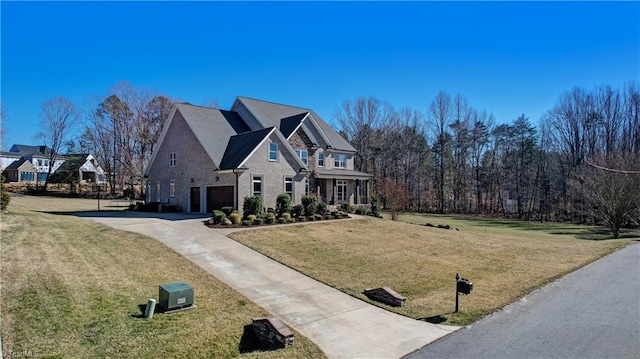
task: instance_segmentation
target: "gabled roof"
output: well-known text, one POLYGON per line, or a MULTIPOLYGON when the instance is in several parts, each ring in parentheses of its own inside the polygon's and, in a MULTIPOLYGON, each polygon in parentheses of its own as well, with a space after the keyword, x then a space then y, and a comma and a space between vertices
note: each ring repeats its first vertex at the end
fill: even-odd
POLYGON ((247 132, 236 135, 230 138, 229 142, 219 169, 224 170, 243 168, 245 163, 257 149, 260 146, 272 135, 276 135, 284 147, 280 152, 289 152, 291 156, 289 157, 294 159, 298 165, 300 170, 308 171, 308 169, 302 162, 299 157, 295 155, 295 151, 281 132, 274 127, 247 132))
POLYGON ((288 139, 292 133, 298 128, 303 120, 308 116, 309 112, 305 112, 307 113, 303 113, 289 117, 281 119, 279 128, 283 135, 288 139))
MULTIPOLYGON (((238 114, 234 112, 199 106, 183 103, 175 103, 169 118, 171 122, 176 112, 179 112, 197 139, 216 166, 220 166, 221 161, 227 145, 227 139, 239 133, 250 131, 247 125, 238 114)), ((170 125, 167 124, 161 137, 164 137, 170 125)))
POLYGON ((313 124, 321 134, 323 140, 327 142, 327 146, 339 150, 351 152, 357 152, 352 146, 319 116, 313 110, 270 102, 239 96, 236 100, 244 105, 255 118, 265 127, 277 127, 282 133, 281 123, 282 119, 292 118, 294 116, 308 113, 311 115, 313 124))
POLYGON ((21 158, 20 160, 17 160, 11 163, 5 170, 17 170, 26 162, 27 162, 32 166, 30 167, 35 168, 35 166, 29 162, 29 160, 25 158, 21 158))
POLYGON ((88 154, 80 154, 76 155, 66 155, 66 160, 55 172, 69 172, 78 171, 84 164, 87 160, 88 154))
POLYGON ((244 161, 255 149, 274 129, 273 127, 260 130, 252 131, 243 133, 233 136, 230 138, 219 167, 222 170, 239 168, 244 161))
POLYGON ((9 152, 15 152, 23 154, 31 154, 35 153, 46 154, 50 152, 50 149, 44 145, 35 146, 29 145, 14 144, 11 148, 9 152))

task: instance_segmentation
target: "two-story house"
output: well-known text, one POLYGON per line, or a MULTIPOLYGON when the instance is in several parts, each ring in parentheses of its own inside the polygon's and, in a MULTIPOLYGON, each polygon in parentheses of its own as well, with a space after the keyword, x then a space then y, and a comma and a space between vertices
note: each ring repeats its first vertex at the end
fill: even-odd
POLYGON ((318 115, 312 110, 242 97, 238 97, 229 111, 178 103, 174 104, 160 138, 158 146, 145 173, 147 180, 147 201, 176 205, 184 211, 208 213, 224 206, 242 207, 243 197, 260 194, 266 207, 274 207, 279 194, 288 193, 294 203, 299 203, 302 195, 315 195, 322 201, 329 204, 349 203, 354 204, 367 203, 372 175, 356 171, 354 165, 355 149, 318 115))

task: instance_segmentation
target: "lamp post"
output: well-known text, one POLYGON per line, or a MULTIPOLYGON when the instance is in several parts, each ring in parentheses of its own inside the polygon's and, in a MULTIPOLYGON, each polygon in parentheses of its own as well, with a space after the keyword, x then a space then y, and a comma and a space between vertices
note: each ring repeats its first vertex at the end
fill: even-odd
POLYGON ((100 195, 102 190, 102 186, 101 185, 94 182, 93 187, 94 191, 97 191, 98 210, 99 212, 100 210, 100 195))

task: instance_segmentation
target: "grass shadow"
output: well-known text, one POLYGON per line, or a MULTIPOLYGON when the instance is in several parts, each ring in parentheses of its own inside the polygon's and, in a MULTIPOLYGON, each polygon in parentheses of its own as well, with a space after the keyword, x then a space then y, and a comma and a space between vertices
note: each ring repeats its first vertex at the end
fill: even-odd
MULTIPOLYGON (((145 318, 145 314, 148 302, 143 304, 138 304, 138 309, 139 307, 140 313, 138 314, 131 314, 131 316, 129 317, 136 318, 145 318)), ((156 305, 154 309, 154 315, 164 313, 164 312, 161 307, 156 305)))
POLYGON ((447 321, 447 318, 443 315, 447 314, 451 314, 449 313, 444 313, 446 314, 422 318, 417 318, 417 320, 424 321, 425 321, 432 324, 441 324, 447 321))

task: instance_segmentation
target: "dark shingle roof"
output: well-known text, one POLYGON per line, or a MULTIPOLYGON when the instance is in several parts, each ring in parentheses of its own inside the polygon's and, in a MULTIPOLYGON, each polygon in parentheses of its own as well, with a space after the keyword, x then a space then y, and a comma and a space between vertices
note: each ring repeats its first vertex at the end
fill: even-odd
POLYGON ((273 127, 263 129, 249 132, 245 132, 231 137, 229 140, 221 162, 219 168, 223 170, 228 169, 233 169, 238 168, 241 164, 249 155, 274 129, 273 127))
POLYGON ((11 147, 10 152, 14 152, 19 153, 23 155, 27 155, 38 154, 42 155, 49 154, 50 150, 47 146, 43 145, 36 146, 28 145, 15 144, 11 147))
POLYGON ((216 166, 220 166, 227 144, 227 139, 249 129, 245 122, 234 112, 221 110, 181 103, 174 104, 187 124, 216 166))
POLYGON ((17 160, 13 162, 8 166, 7 166, 6 170, 16 170, 26 162, 29 161, 25 158, 21 158, 20 160, 17 160))
POLYGON ((323 135, 323 140, 327 142, 327 146, 339 150, 353 152, 357 151, 352 145, 341 136, 318 115, 313 110, 285 105, 238 96, 237 100, 244 104, 245 106, 264 127, 275 127, 281 130, 281 120, 290 117, 310 112, 313 119, 314 124, 323 135))
POLYGON ((78 171, 82 165, 86 162, 87 155, 67 155, 65 160, 55 172, 71 172, 78 171))
POLYGON ((308 112, 304 113, 281 119, 279 128, 283 135, 287 138, 292 134, 301 122, 308 114, 308 112))

